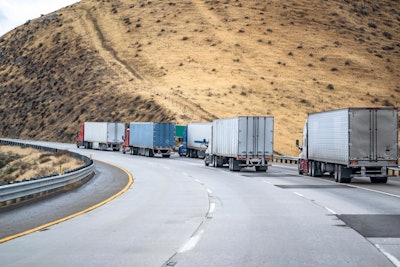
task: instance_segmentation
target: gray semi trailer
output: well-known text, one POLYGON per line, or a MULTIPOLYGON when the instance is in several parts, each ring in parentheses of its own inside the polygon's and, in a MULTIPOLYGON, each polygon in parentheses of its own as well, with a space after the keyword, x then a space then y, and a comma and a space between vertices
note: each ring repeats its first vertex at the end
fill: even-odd
POLYGON ((397 166, 398 156, 398 112, 396 108, 384 107, 386 108, 350 108, 317 113, 309 114, 304 127, 302 146, 297 139, 296 144, 301 151, 298 163, 298 168, 299 174, 306 174, 310 176, 321 176, 327 173, 334 176, 336 182, 345 183, 349 183, 353 177, 369 177, 372 183, 386 183, 388 175, 388 167, 393 167, 397 166))
POLYGON ((256 171, 266 171, 268 167, 268 161, 272 161, 273 153, 274 118, 267 116, 241 116, 237 117, 214 120, 212 123, 211 136, 211 140, 206 152, 205 164, 217 167, 221 167, 228 163, 230 171, 239 171, 245 167, 255 167, 256 171))

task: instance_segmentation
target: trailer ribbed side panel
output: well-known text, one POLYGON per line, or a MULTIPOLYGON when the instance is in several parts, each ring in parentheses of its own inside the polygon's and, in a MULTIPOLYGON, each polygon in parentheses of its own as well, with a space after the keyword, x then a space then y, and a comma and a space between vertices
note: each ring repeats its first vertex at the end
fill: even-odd
POLYGON ((149 122, 134 122, 130 123, 130 145, 135 147, 148 148, 152 148, 153 146, 153 124, 155 123, 149 122))
POLYGON ((238 117, 234 117, 236 118, 231 118, 215 120, 213 121, 212 130, 212 154, 221 156, 232 157, 236 157, 238 153, 238 117))
POLYGON ((310 114, 307 121, 308 147, 308 159, 332 163, 347 165, 374 166, 380 166, 380 161, 384 162, 382 166, 388 165, 390 161, 397 161, 398 151, 397 145, 398 125, 398 116, 397 109, 391 108, 349 108, 339 110, 310 114))
POLYGON ((348 109, 343 109, 341 110, 329 111, 327 112, 310 114, 307 121, 308 127, 308 158, 314 160, 331 162, 333 160, 337 163, 347 164, 349 157, 349 124, 348 109))

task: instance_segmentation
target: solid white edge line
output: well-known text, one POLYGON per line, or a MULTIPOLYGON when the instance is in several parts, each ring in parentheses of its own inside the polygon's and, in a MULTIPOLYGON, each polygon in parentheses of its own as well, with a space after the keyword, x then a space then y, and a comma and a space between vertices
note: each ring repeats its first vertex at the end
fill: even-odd
POLYGON ((375 244, 375 245, 379 251, 385 255, 396 267, 400 267, 400 263, 399 259, 398 259, 394 256, 387 252, 377 244, 375 244))
POLYGON ((297 192, 292 192, 295 194, 301 197, 305 197, 303 195, 297 192))
POLYGON ((331 213, 336 215, 337 213, 333 210, 327 207, 324 208, 329 211, 331 213))
POLYGON ((383 194, 388 196, 397 197, 395 198, 400 198, 400 195, 397 195, 389 193, 376 190, 367 188, 361 187, 354 185, 345 185, 347 186, 360 189, 373 192, 383 194))
POLYGON ((192 250, 197 244, 201 237, 204 232, 204 230, 200 230, 196 235, 192 236, 178 252, 181 253, 183 253, 192 250))

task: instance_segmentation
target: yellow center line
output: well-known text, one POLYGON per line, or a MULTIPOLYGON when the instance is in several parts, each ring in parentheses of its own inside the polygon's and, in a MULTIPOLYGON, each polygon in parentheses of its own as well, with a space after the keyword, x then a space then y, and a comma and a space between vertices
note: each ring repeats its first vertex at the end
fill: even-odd
POLYGON ((86 209, 73 214, 62 218, 57 220, 25 231, 11 236, 0 239, 0 243, 3 243, 22 236, 35 232, 40 230, 54 225, 68 220, 88 212, 93 210, 109 202, 122 194, 128 190, 132 184, 133 184, 134 180, 133 176, 125 169, 119 166, 113 164, 98 160, 95 160, 109 165, 110 165, 117 168, 121 170, 127 174, 129 178, 129 180, 126 186, 120 191, 114 195, 103 201, 86 209))

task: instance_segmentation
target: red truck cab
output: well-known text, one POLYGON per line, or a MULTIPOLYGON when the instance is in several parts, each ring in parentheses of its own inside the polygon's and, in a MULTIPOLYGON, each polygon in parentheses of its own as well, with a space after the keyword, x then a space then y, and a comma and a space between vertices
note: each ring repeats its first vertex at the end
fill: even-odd
POLYGON ((77 136, 77 138, 76 142, 78 149, 80 146, 84 146, 84 124, 81 124, 79 132, 77 136))
POLYGON ((124 140, 122 144, 122 151, 124 155, 128 149, 129 151, 129 144, 130 136, 129 132, 130 134, 130 130, 128 127, 125 131, 125 135, 124 140))

